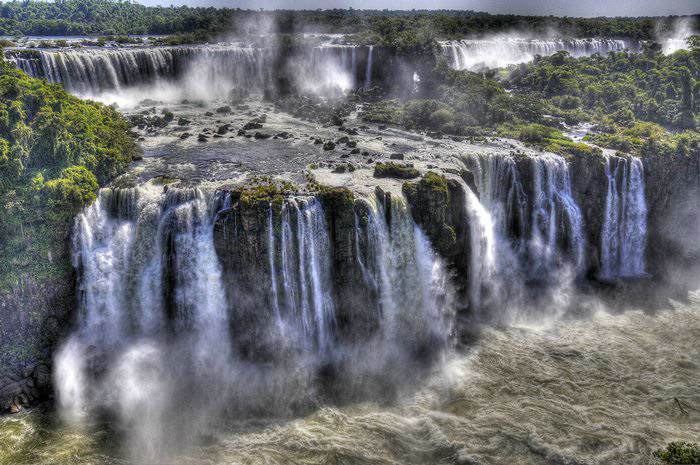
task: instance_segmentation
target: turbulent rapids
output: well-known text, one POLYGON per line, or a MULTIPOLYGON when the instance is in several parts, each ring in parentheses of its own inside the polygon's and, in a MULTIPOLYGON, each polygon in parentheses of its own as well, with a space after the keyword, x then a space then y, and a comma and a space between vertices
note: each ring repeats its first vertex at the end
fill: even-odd
MULTIPOLYGON (((573 463, 577 464, 644 463, 656 443, 667 439, 694 440, 700 435, 698 412, 690 407, 700 401, 692 380, 698 379, 698 348, 686 343, 700 337, 699 300, 653 316, 633 311, 619 317, 597 312, 587 321, 567 321, 546 327, 515 327, 505 330, 492 329, 483 334, 478 348, 466 355, 450 359, 442 372, 428 378, 418 393, 404 396, 394 407, 366 402, 346 407, 325 407, 300 419, 222 425, 207 447, 194 449, 182 463, 195 464, 226 463, 268 464, 277 463, 325 464, 330 463, 447 464, 573 463)), ((31 415, 0 418, 0 458, 10 463, 51 464, 58 457, 70 457, 71 463, 125 463, 105 458, 108 453, 90 434, 67 428, 50 429, 31 415)), ((143 421, 153 411, 139 411, 143 421)))

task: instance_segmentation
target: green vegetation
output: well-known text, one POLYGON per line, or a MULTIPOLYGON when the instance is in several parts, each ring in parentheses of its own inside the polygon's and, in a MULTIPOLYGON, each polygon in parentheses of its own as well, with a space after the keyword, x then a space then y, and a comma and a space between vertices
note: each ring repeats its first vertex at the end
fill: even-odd
POLYGON ((413 49, 431 44, 435 37, 456 37, 514 30, 541 36, 556 30, 568 37, 626 37, 636 39, 652 39, 657 28, 663 31, 671 28, 672 18, 560 18, 540 16, 496 15, 471 11, 435 11, 421 10, 405 11, 344 9, 303 11, 280 10, 275 12, 232 9, 177 7, 148 7, 140 4, 117 0, 65 0, 58 2, 28 1, 3 2, 0 6, 0 35, 75 35, 90 34, 113 35, 138 34, 182 34, 177 40, 201 41, 206 37, 222 33, 257 34, 262 30, 262 25, 273 25, 274 30, 283 33, 297 32, 302 26, 308 31, 358 33, 358 40, 394 46, 400 49, 413 49))
POLYGON ((475 132, 475 126, 486 126, 507 120, 508 95, 500 83, 476 73, 451 70, 444 61, 440 60, 430 76, 423 77, 431 84, 424 86, 431 90, 419 98, 414 98, 401 102, 397 100, 381 101, 368 104, 362 116, 367 121, 402 125, 409 129, 423 129, 458 135, 469 135, 475 132))
POLYGON ((364 121, 399 125, 408 129, 429 131, 438 136, 444 134, 473 137, 495 135, 515 138, 549 151, 583 156, 601 152, 587 143, 574 142, 563 134, 565 126, 586 122, 594 124, 594 132, 585 141, 634 154, 665 153, 685 154, 700 147, 700 39, 696 37, 690 39, 691 48, 666 56, 650 44, 643 53, 620 52, 575 59, 563 51, 548 57, 539 57, 531 63, 514 66, 489 75, 449 69, 444 61, 439 59, 433 71, 423 76, 423 91, 402 100, 379 100, 365 103, 362 115, 364 121))
POLYGON ((19 276, 28 275, 38 278, 53 276, 68 267, 67 252, 68 237, 74 216, 88 203, 94 199, 98 187, 124 170, 138 150, 128 130, 128 124, 115 110, 97 103, 83 101, 66 93, 61 87, 28 77, 8 64, 0 62, 0 200, 3 212, 0 222, 0 288, 3 292, 15 284, 19 276))
POLYGON ((597 55, 575 59, 563 52, 547 57, 538 58, 534 62, 513 68, 506 81, 507 86, 543 102, 545 111, 570 123, 577 123, 594 117, 607 125, 615 124, 628 125, 637 120, 648 121, 679 129, 694 129, 700 122, 697 118, 700 107, 700 43, 696 43, 696 47, 666 56, 651 47, 643 53, 612 53, 606 56, 597 55))
POLYGON ((559 130, 553 127, 535 123, 525 124, 516 124, 506 123, 498 127, 498 136, 507 137, 520 140, 528 144, 534 145, 551 152, 579 156, 593 155, 602 153, 601 149, 592 146, 586 143, 573 141, 567 137, 559 130))
POLYGON ((393 162, 376 162, 373 177, 380 178, 414 179, 420 175, 418 171, 412 165, 406 164, 400 164, 393 162))
POLYGON ((283 203, 284 197, 298 193, 299 188, 291 182, 276 180, 268 176, 258 176, 251 179, 249 183, 235 192, 241 205, 248 208, 261 204, 267 205, 272 204, 280 207, 283 203))
POLYGON ((654 452, 654 456, 660 459, 665 463, 670 464, 696 464, 700 463, 700 448, 698 444, 681 442, 672 442, 667 445, 665 449, 659 449, 654 452))

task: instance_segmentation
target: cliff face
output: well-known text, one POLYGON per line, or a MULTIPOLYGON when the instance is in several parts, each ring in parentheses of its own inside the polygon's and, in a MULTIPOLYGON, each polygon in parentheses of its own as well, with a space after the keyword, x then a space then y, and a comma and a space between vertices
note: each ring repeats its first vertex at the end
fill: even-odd
POLYGON ((31 404, 46 394, 50 388, 51 380, 50 368, 52 355, 60 338, 69 331, 71 322, 70 315, 75 306, 75 288, 73 275, 69 274, 50 281, 38 281, 28 277, 21 278, 17 286, 9 293, 0 296, 0 371, 0 411, 16 411, 31 404))
POLYGON ((669 283, 674 283, 683 289, 697 276, 697 263, 700 256, 700 243, 697 238, 700 228, 700 150, 684 155, 676 154, 670 157, 661 154, 649 155, 644 158, 647 195, 649 210, 649 230, 650 238, 648 252, 651 270, 654 276, 669 283))
MULTIPOLYGON (((213 223, 213 246, 222 270, 221 280, 230 308, 230 331, 237 350, 251 361, 270 362, 300 349, 284 342, 281 331, 270 330, 284 313, 317 319, 330 314, 333 320, 324 323, 333 336, 322 336, 321 329, 309 330, 315 344, 323 344, 322 337, 330 337, 345 344, 358 344, 379 330, 386 316, 388 297, 403 306, 401 295, 388 296, 386 285, 397 286, 392 292, 405 293, 420 241, 412 232, 414 221, 429 242, 431 250, 445 262, 457 294, 457 308, 466 315, 475 311, 475 294, 483 291, 484 283, 474 283, 484 272, 484 243, 494 238, 479 235, 478 219, 465 207, 473 196, 490 208, 497 231, 517 246, 515 251, 528 269, 541 270, 539 251, 531 248, 532 237, 538 241, 551 240, 553 266, 575 260, 576 246, 582 247, 581 282, 600 281, 606 259, 604 234, 612 236, 609 221, 611 191, 623 201, 633 173, 631 158, 597 156, 561 158, 522 156, 508 158, 505 153, 502 159, 489 158, 450 173, 426 172, 420 179, 401 183, 400 193, 377 187, 373 193, 361 196, 348 189, 316 186, 300 195, 251 187, 217 190, 208 204, 213 223), (567 199, 578 205, 573 209, 567 199)), ((56 343, 69 327, 76 300, 73 273, 44 282, 26 279, 0 299, 3 371, 0 375, 0 409, 16 410, 49 390, 51 358, 56 343)), ((684 285, 683 274, 697 260, 698 202, 700 198, 700 156, 696 153, 677 157, 650 156, 643 158, 646 210, 646 270, 655 283, 684 285)), ((182 231, 176 220, 163 235, 163 300, 166 310, 175 306, 177 279, 174 275, 176 248, 172 235, 182 231)), ((197 195, 185 189, 169 193, 176 205, 197 195)), ((136 203, 123 207, 133 214, 136 203)))

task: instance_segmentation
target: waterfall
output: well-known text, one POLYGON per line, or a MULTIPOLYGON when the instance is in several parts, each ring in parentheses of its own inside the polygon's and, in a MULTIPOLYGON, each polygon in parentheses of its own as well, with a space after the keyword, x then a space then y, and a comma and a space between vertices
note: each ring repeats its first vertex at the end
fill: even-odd
POLYGON ((468 277, 469 285, 469 294, 470 304, 477 309, 481 309, 482 288, 487 285, 492 285, 497 273, 495 232, 492 216, 469 188, 466 188, 466 212, 469 222, 470 272, 468 277))
POLYGON ((386 384, 373 384, 378 379, 393 379, 392 386, 404 385, 411 369, 423 369, 446 349, 451 335, 453 300, 447 268, 413 218, 403 198, 359 200, 367 215, 348 232, 355 242, 346 264, 358 267, 354 282, 338 281, 329 217, 320 200, 312 196, 287 197, 281 204, 242 206, 237 195, 230 192, 207 193, 195 188, 162 187, 149 183, 133 189, 103 188, 95 201, 77 217, 73 235, 73 260, 78 276, 77 289, 80 300, 74 332, 55 355, 55 372, 58 403, 63 419, 88 428, 95 412, 109 412, 123 429, 134 463, 164 461, 164 453, 206 433, 225 414, 248 414, 261 411, 287 414, 322 394, 327 383, 339 383, 328 392, 372 392, 386 396, 386 384), (358 293, 368 289, 372 299, 366 307, 343 306, 343 318, 338 317, 338 286, 355 286, 358 293), (378 323, 359 334, 347 333, 355 318, 378 323))
POLYGON ((202 191, 170 189, 167 193, 158 192, 154 186, 135 189, 103 189, 94 203, 77 217, 74 235, 74 263, 79 274, 79 319, 76 332, 56 356, 59 401, 72 418, 79 417, 80 410, 114 402, 113 395, 125 415, 135 415, 144 402, 154 405, 147 392, 158 382, 162 353, 157 342, 169 323, 177 331, 192 336, 191 357, 198 377, 209 378, 226 364, 230 356, 227 307, 220 266, 213 245, 211 214, 209 206, 202 191), (107 385, 111 386, 114 376, 122 386, 134 385, 121 394, 109 392, 109 398, 104 398, 107 385), (116 357, 111 370, 98 370, 98 375, 84 372, 88 366, 99 366, 116 357), (146 398, 133 398, 136 391, 148 394, 146 398))
POLYGON ((443 41, 439 43, 443 54, 453 68, 475 70, 483 68, 495 68, 530 61, 537 55, 551 55, 560 51, 566 51, 575 57, 588 56, 596 53, 605 54, 611 51, 620 51, 630 48, 631 44, 619 39, 528 39, 503 37, 491 39, 469 39, 453 41, 443 41))
POLYGON ((565 160, 560 156, 549 154, 540 156, 517 159, 511 155, 480 155, 470 156, 465 159, 466 166, 474 173, 481 203, 493 219, 495 235, 506 243, 496 247, 501 258, 499 268, 503 268, 503 260, 513 258, 503 254, 515 253, 520 267, 529 274, 546 275, 565 261, 578 272, 584 262, 585 240, 582 214, 573 197, 569 170, 565 160))
POLYGON ((374 198, 367 199, 367 216, 364 227, 360 227, 361 222, 356 218, 356 242, 358 246, 356 258, 365 282, 374 289, 379 297, 379 319, 382 336, 387 343, 403 346, 412 344, 414 349, 427 341, 444 344, 449 334, 448 323, 448 312, 450 293, 445 266, 432 249, 425 235, 414 222, 403 199, 392 198, 386 204, 374 198))
POLYGON ((582 214, 572 195, 570 176, 568 166, 562 157, 553 155, 546 155, 531 158, 534 177, 532 205, 531 232, 529 243, 529 252, 534 269, 541 270, 549 268, 559 257, 561 252, 558 247, 558 243, 565 238, 567 245, 566 253, 574 269, 578 269, 583 263, 584 246, 582 214))
POLYGON ((279 293, 277 278, 277 271, 275 255, 276 250, 275 243, 274 225, 273 216, 273 208, 271 203, 268 218, 268 258, 270 270, 271 282, 272 305, 276 321, 279 327, 282 328, 282 323, 280 310, 279 293))
POLYGON ((469 272, 467 277, 469 304, 476 315, 504 321, 521 318, 530 319, 550 315, 553 309, 564 307, 560 299, 568 298, 570 285, 584 271, 585 257, 585 239, 582 213, 573 197, 568 165, 562 157, 550 154, 535 156, 518 156, 502 154, 476 154, 463 158, 466 167, 474 175, 476 194, 465 184, 466 203, 465 208, 469 229, 469 272))
POLYGON ((601 256, 600 275, 602 279, 628 278, 645 276, 645 262, 647 227, 647 209, 645 197, 644 170, 642 161, 638 158, 627 158, 607 156, 605 172, 608 181, 605 208, 605 213, 601 236, 601 256))
POLYGON ((373 56, 373 45, 369 45, 367 63, 365 72, 364 89, 366 90, 370 88, 372 84, 372 78, 373 56))
MULTIPOLYGON (((316 351, 320 356, 326 355, 334 342, 335 314, 331 283, 330 244, 324 212, 319 202, 314 198, 289 200, 282 206, 280 236, 280 251, 281 263, 279 269, 272 268, 271 281, 276 289, 280 273, 282 282, 283 306, 281 318, 285 327, 295 328, 298 339, 293 345, 316 351)), ((275 242, 275 233, 270 230, 269 236, 271 243, 275 242)))
POLYGON ((356 47, 352 47, 351 58, 351 65, 352 87, 356 89, 357 75, 357 49, 356 47))
MULTIPOLYGON (((151 47, 57 49, 36 51, 19 49, 7 51, 5 57, 30 76, 45 78, 51 82, 61 83, 71 92, 92 97, 128 95, 136 93, 136 98, 153 98, 162 100, 188 98, 204 99, 227 98, 231 91, 262 92, 275 86, 278 75, 282 74, 302 91, 320 93, 353 89, 357 74, 357 46, 326 44, 314 47, 296 49, 287 53, 283 61, 279 58, 280 51, 272 47, 249 47, 238 44, 212 44, 199 46, 151 47)), ((371 51, 367 71, 371 73, 371 51)))

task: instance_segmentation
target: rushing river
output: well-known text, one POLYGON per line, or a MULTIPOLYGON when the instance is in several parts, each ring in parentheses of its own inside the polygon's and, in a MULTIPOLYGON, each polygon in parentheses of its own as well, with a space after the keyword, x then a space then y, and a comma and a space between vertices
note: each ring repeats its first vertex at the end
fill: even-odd
MULTIPOLYGON (((652 463, 651 451, 673 440, 695 441, 700 435, 700 347, 692 342, 700 339, 700 295, 693 296, 688 304, 672 303, 671 308, 652 315, 633 310, 616 316, 600 311, 585 320, 556 322, 542 327, 510 327, 506 329, 486 328, 472 349, 453 354, 420 388, 390 405, 364 403, 321 408, 302 418, 232 421, 210 437, 201 438, 200 444, 171 455, 165 454, 158 464, 421 464, 456 463, 501 464, 524 463, 543 464, 571 464, 652 463)), ((134 463, 128 440, 108 428, 98 427, 85 432, 62 426, 53 414, 36 410, 0 419, 0 464, 111 464, 134 463)))

